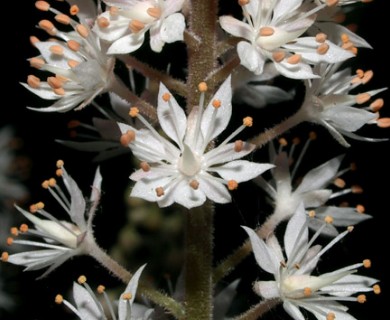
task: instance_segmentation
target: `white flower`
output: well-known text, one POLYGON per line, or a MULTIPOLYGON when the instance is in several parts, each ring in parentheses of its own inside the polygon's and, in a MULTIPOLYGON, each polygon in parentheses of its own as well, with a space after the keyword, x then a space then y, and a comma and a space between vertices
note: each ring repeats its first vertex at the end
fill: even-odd
MULTIPOLYGON (((254 150, 255 146, 240 140, 230 143, 233 138, 247 126, 252 126, 252 119, 248 116, 239 128, 215 148, 210 148, 210 144, 227 126, 232 113, 231 102, 231 86, 229 77, 221 86, 204 110, 204 90, 202 89, 199 106, 194 107, 188 118, 182 109, 163 84, 160 85, 157 111, 160 124, 165 133, 174 143, 162 136, 146 122, 142 116, 137 116, 148 128, 139 130, 124 124, 119 124, 122 134, 122 142, 130 147, 135 156, 141 161, 141 169, 133 173, 130 178, 136 182, 130 196, 138 197, 151 201, 157 201, 160 207, 166 207, 176 202, 187 208, 199 206, 206 202, 206 197, 217 203, 226 203, 231 201, 231 197, 225 185, 231 190, 235 189, 239 182, 247 181, 257 176, 273 166, 269 164, 258 164, 243 160, 237 160, 247 155, 254 150), (221 178, 215 177, 216 172, 221 178)), ((134 108, 131 113, 137 114, 134 108)))
MULTIPOLYGON (((22 83, 23 86, 43 99, 48 100, 56 100, 53 104, 48 107, 31 109, 39 111, 51 112, 55 111, 60 112, 65 112, 72 109, 79 110, 90 104, 95 97, 105 92, 109 89, 113 77, 114 59, 106 55, 104 48, 101 48, 99 40, 86 23, 82 24, 65 15, 46 4, 42 4, 38 7, 42 10, 49 10, 56 14, 56 19, 60 22, 70 25, 75 31, 71 32, 63 32, 59 30, 48 20, 44 20, 40 21, 39 26, 57 39, 43 41, 33 38, 33 44, 40 52, 40 56, 36 57, 30 59, 30 64, 40 70, 53 73, 53 76, 48 77, 46 81, 42 81, 37 77, 33 75, 28 76, 27 83, 22 83)), ((38 1, 39 4, 45 1, 38 1)))
POLYGON ((310 133, 310 138, 303 147, 301 154, 294 159, 293 151, 299 142, 298 139, 294 140, 293 145, 289 154, 282 150, 282 144, 279 152, 276 153, 272 143, 270 145, 271 163, 275 164, 275 168, 271 169, 272 177, 271 181, 266 181, 262 176, 256 177, 253 181, 265 190, 271 199, 274 208, 274 212, 270 219, 272 223, 277 224, 284 220, 288 220, 295 212, 299 204, 302 203, 308 214, 312 216, 309 222, 309 228, 316 230, 322 227, 322 234, 335 237, 338 233, 336 227, 345 227, 356 224, 373 217, 360 211, 361 206, 354 207, 338 207, 334 205, 326 205, 326 202, 349 193, 361 193, 361 187, 354 185, 349 188, 345 188, 345 181, 339 178, 350 169, 339 170, 343 156, 337 156, 310 170, 303 176, 299 183, 296 183, 295 174, 301 162, 310 142, 315 139, 314 133, 310 133), (336 184, 341 190, 333 191, 330 184, 336 184), (331 218, 333 223, 327 223, 324 221, 331 218), (290 168, 291 162, 295 165, 290 168))
POLYGON ((354 295, 363 292, 373 291, 377 293, 381 290, 378 285, 374 285, 378 280, 366 276, 354 275, 361 266, 369 267, 371 261, 367 260, 334 271, 317 276, 311 275, 322 255, 348 233, 352 227, 337 236, 323 248, 319 245, 312 245, 319 234, 320 230, 310 239, 307 227, 307 218, 303 206, 300 205, 288 224, 284 236, 284 247, 286 260, 282 252, 282 248, 274 235, 270 236, 265 243, 253 230, 247 227, 243 227, 249 236, 256 261, 261 268, 274 276, 275 280, 271 281, 258 281, 254 283, 254 291, 265 299, 278 298, 282 300, 285 311, 295 320, 301 320, 306 319, 300 309, 305 309, 313 314, 318 320, 333 319, 351 320, 356 319, 347 312, 348 308, 337 301, 357 301, 363 303, 366 298, 364 294, 354 295))
POLYGON ((245 23, 230 16, 222 16, 219 20, 222 28, 232 35, 246 40, 238 43, 237 50, 242 65, 256 74, 262 74, 266 60, 273 61, 277 70, 284 76, 295 79, 305 79, 319 77, 312 72, 310 65, 325 61, 329 63, 340 62, 352 57, 353 54, 337 46, 324 38, 308 37, 301 37, 315 21, 315 13, 327 5, 323 4, 315 7, 302 4, 302 0, 292 0, 270 1, 252 0, 242 6, 245 23))
POLYGON ((351 75, 350 69, 346 69, 338 70, 339 65, 318 64, 315 69, 321 78, 306 82, 306 93, 305 100, 299 112, 307 121, 319 124, 325 127, 339 143, 346 147, 350 146, 342 135, 355 139, 369 141, 378 141, 378 140, 357 135, 354 132, 366 124, 376 124, 381 127, 386 127, 390 124, 387 118, 379 119, 377 112, 383 105, 383 100, 378 99, 373 102, 367 107, 361 107, 373 97, 388 88, 372 90, 363 93, 355 94, 351 94, 348 92, 360 85, 367 83, 373 75, 372 71, 366 71, 358 70, 356 75, 351 75))
POLYGON ((8 237, 8 244, 14 243, 41 248, 41 249, 12 254, 3 253, 3 260, 13 264, 25 266, 25 270, 36 270, 49 267, 42 277, 46 275, 73 256, 88 253, 87 247, 88 243, 94 241, 92 226, 92 220, 98 203, 100 198, 100 189, 102 178, 99 170, 96 171, 90 199, 92 206, 87 211, 85 199, 83 195, 76 183, 67 173, 63 167, 63 163, 60 159, 57 163, 58 169, 56 173, 62 178, 67 191, 70 196, 70 200, 68 197, 57 184, 54 178, 44 181, 42 186, 48 190, 70 217, 71 222, 60 220, 45 210, 43 202, 39 202, 30 206, 31 213, 17 206, 16 207, 27 219, 34 224, 35 229, 31 229, 25 224, 21 225, 18 231, 13 232, 13 236, 29 235, 40 238, 40 241, 26 240, 21 240, 17 238, 8 237), (37 218, 38 213, 46 219, 37 218))
MULTIPOLYGON (((138 286, 138 283, 142 272, 146 266, 146 264, 138 269, 134 274, 123 292, 120 296, 116 308, 105 291, 105 286, 99 285, 97 291, 98 293, 104 296, 104 301, 110 315, 109 319, 128 320, 147 320, 153 311, 154 310, 134 302, 138 286)), ((65 305, 81 319, 95 320, 106 319, 105 309, 92 289, 88 284, 87 280, 84 276, 80 276, 78 282, 74 282, 73 289, 73 297, 75 302, 75 306, 61 296, 63 295, 57 295, 55 299, 56 303, 65 305)))
POLYGON ((183 34, 185 27, 185 20, 183 14, 179 13, 183 6, 184 0, 103 0, 107 5, 111 6, 109 10, 101 14, 97 20, 94 29, 101 39, 108 41, 113 43, 108 50, 108 54, 120 54, 129 53, 134 51, 141 47, 144 41, 146 32, 149 30, 150 40, 150 45, 153 51, 160 52, 165 44, 183 40, 183 34))

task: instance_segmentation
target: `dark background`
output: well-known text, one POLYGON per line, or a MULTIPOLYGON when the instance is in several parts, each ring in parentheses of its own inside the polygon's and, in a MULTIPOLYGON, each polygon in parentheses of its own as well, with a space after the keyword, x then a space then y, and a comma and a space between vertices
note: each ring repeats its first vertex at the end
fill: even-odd
MULTIPOLYGON (((37 54, 29 43, 29 35, 40 33, 33 28, 42 17, 34 8, 34 1, 19 4, 27 14, 23 18, 19 17, 7 30, 2 50, 6 58, 3 62, 2 108, 0 118, 0 126, 12 125, 15 135, 23 142, 16 151, 18 155, 28 158, 28 174, 23 181, 29 189, 31 195, 28 203, 44 200, 49 197, 39 185, 43 181, 54 174, 56 159, 63 159, 68 171, 88 194, 93 175, 97 164, 91 162, 93 155, 72 150, 56 143, 54 139, 69 139, 67 123, 74 118, 87 120, 95 114, 93 108, 87 108, 77 113, 72 111, 65 114, 51 113, 41 113, 29 110, 25 106, 39 106, 40 101, 21 86, 19 82, 24 82, 28 74, 35 73, 28 65, 26 59, 37 54)), ((387 225, 390 172, 389 167, 389 152, 390 142, 371 143, 351 141, 352 146, 348 151, 336 144, 335 140, 328 138, 325 131, 316 127, 321 138, 314 147, 317 164, 341 153, 347 152, 347 159, 356 162, 358 169, 352 178, 365 189, 357 203, 362 203, 374 219, 357 226, 355 231, 333 252, 329 252, 324 259, 325 268, 338 267, 367 258, 372 259, 373 265, 371 269, 362 273, 380 279, 383 293, 379 296, 369 295, 369 302, 362 306, 355 304, 351 305, 352 314, 360 320, 385 314, 387 293, 389 282, 385 259, 388 252, 387 225)), ((0 319, 45 319, 60 318, 64 313, 53 302, 53 298, 58 292, 66 293, 72 280, 76 279, 81 273, 86 273, 103 283, 114 286, 120 284, 88 258, 81 257, 62 265, 51 277, 38 281, 34 280, 40 273, 23 273, 20 268, 8 265, 2 265, 7 281, 7 289, 16 296, 18 308, 11 313, 0 314, 0 319)), ((373 69, 375 77, 367 86, 371 89, 389 86, 388 74, 389 66, 384 28, 387 17, 385 2, 379 0, 365 5, 356 17, 359 19, 357 32, 373 46, 374 50, 362 49, 358 57, 362 70, 373 69)), ((107 249, 115 242, 118 229, 124 221, 123 191, 128 183, 127 177, 132 170, 128 156, 122 156, 116 159, 109 160, 101 164, 104 180, 103 189, 107 185, 107 192, 102 204, 105 209, 96 220, 96 232, 99 243, 107 249)), ((217 258, 239 244, 244 235, 236 226, 241 224, 253 226, 263 218, 259 217, 261 210, 259 202, 253 200, 252 191, 244 186, 241 191, 234 194, 233 204, 225 206, 217 206, 216 219, 216 244, 217 258), (247 201, 245 205, 241 201, 247 201)), ((244 284, 254 280, 258 270, 249 257, 242 267, 249 276, 244 278, 244 284)), ((368 136, 381 137, 390 137, 390 129, 381 130, 371 127, 360 132, 368 136)), ((312 128, 303 124, 293 132, 298 134, 312 128)), ((381 116, 390 118, 390 111, 386 105, 381 111, 381 116)), ((14 12, 15 8, 8 2, 3 9, 6 12, 14 12)), ((388 102, 389 94, 387 90, 381 97, 388 102)), ((248 302, 255 299, 248 290, 247 296, 248 302)), ((247 288, 243 285, 239 289, 246 293, 247 288)), ((284 314, 276 318, 288 317, 284 314)))

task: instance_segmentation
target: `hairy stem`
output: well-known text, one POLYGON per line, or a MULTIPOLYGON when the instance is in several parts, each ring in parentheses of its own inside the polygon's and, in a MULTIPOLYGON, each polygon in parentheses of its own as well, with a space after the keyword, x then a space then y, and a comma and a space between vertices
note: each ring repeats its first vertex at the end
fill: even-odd
POLYGON ((279 299, 269 299, 271 300, 266 300, 261 302, 258 304, 253 306, 247 311, 237 317, 236 317, 232 320, 255 320, 260 319, 263 315, 269 311, 274 307, 281 302, 279 299))
POLYGON ((212 319, 213 309, 212 300, 213 296, 212 263, 213 258, 212 254, 213 244, 213 207, 207 203, 201 207, 192 209, 187 213, 186 228, 185 271, 185 286, 186 320, 193 320, 201 319, 203 320, 212 319))

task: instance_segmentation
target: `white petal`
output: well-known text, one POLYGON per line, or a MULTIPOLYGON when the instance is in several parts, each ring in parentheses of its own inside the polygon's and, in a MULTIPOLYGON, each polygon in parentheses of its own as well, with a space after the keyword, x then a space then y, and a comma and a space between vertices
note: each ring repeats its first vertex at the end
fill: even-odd
POLYGON ((41 98, 47 100, 56 100, 61 98, 62 97, 54 93, 52 88, 45 82, 42 82, 39 88, 33 88, 28 85, 29 84, 23 83, 19 83, 31 92, 35 94, 41 98))
POLYGON ((214 303, 213 312, 213 319, 224 319, 225 313, 226 315, 234 299, 237 292, 236 291, 237 287, 239 283, 239 280, 235 280, 224 288, 218 293, 215 295, 213 303, 214 303))
POLYGON ((253 288, 254 292, 265 299, 268 299, 279 298, 280 296, 279 290, 277 282, 273 281, 256 281, 253 286, 253 288))
POLYGON ((283 304, 283 307, 288 314, 295 320, 305 320, 305 318, 297 306, 290 302, 285 300, 283 304))
POLYGON ((215 94, 206 108, 203 114, 201 122, 201 128, 204 138, 207 134, 208 141, 204 141, 207 143, 220 134, 227 126, 230 120, 232 112, 232 108, 231 101, 232 97, 231 80, 231 76, 227 76, 229 77, 224 81, 215 94), (212 105, 213 100, 218 100, 221 102, 221 106, 216 110, 212 105), (211 115, 216 112, 215 118, 211 115))
POLYGON ((253 31, 251 27, 248 24, 234 18, 230 16, 222 16, 219 18, 219 22, 221 26, 224 30, 232 35, 240 38, 244 38, 250 41, 252 39, 253 31))
POLYGON ((316 190, 307 192, 299 195, 300 199, 303 203, 305 208, 310 208, 317 207, 324 204, 330 197, 333 191, 325 189, 321 189, 323 190, 316 190))
POLYGON ((215 148, 211 150, 205 154, 203 162, 205 166, 209 167, 218 164, 232 161, 243 157, 247 155, 255 149, 255 145, 251 144, 247 142, 242 142, 244 143, 241 151, 237 152, 234 150, 235 143, 230 143, 223 145, 225 146, 215 148))
POLYGON ((238 43, 237 48, 238 55, 240 59, 240 63, 249 70, 255 73, 256 74, 261 74, 263 70, 265 61, 264 57, 249 43, 244 41, 242 41, 238 43))
POLYGON ((9 255, 7 262, 17 265, 25 266, 28 267, 38 263, 48 261, 59 258, 57 257, 61 255, 65 252, 58 250, 46 249, 44 250, 39 250, 23 252, 9 255))
POLYGON ((81 20, 79 21, 85 22, 96 19, 97 13, 97 7, 94 1, 92 0, 81 0, 83 1, 77 0, 66 0, 69 4, 70 6, 75 5, 77 5, 78 9, 77 17, 81 20))
POLYGON ((231 202, 231 197, 225 185, 218 181, 207 175, 199 175, 198 177, 199 183, 199 187, 207 197, 208 198, 213 201, 217 203, 227 203, 231 202))
POLYGON ((175 12, 177 12, 181 10, 185 1, 186 0, 166 0, 164 4, 164 13, 165 15, 169 15, 175 12))
POLYGON ((187 121, 186 116, 183 110, 177 102, 175 98, 171 95, 169 91, 163 83, 160 83, 160 86, 158 96, 158 103, 157 112, 160 125, 164 131, 170 138, 176 142, 178 146, 182 147, 182 143, 187 126, 187 121), (162 96, 167 93, 170 94, 170 99, 168 102, 163 100, 162 96))
POLYGON ((293 253, 298 251, 306 246, 308 242, 308 230, 306 227, 303 229, 307 219, 306 213, 302 203, 300 203, 294 214, 288 222, 284 236, 284 241, 285 251, 288 259, 292 258, 293 253))
POLYGON ((180 204, 189 209, 200 206, 206 201, 206 196, 201 188, 199 188, 195 190, 189 185, 189 181, 185 180, 181 180, 172 192, 174 192, 174 198, 175 202, 180 204))
POLYGON ((277 274, 279 271, 280 261, 276 255, 271 251, 269 249, 262 239, 261 240, 255 231, 247 227, 242 226, 247 233, 250 238, 253 253, 258 264, 262 269, 272 274, 277 274))
POLYGON ((350 207, 343 207, 328 206, 324 207, 316 208, 316 217, 323 220, 327 216, 331 216, 334 220, 333 224, 336 226, 347 226, 354 225, 358 223, 366 220, 372 218, 372 216, 365 213, 359 213, 356 208, 350 207))
POLYGON ((119 39, 123 37, 130 32, 129 27, 130 19, 121 15, 116 15, 115 19, 111 19, 110 14, 107 10, 99 16, 99 18, 103 17, 109 20, 110 22, 108 26, 104 28, 100 28, 96 22, 93 30, 98 36, 100 38, 106 41, 112 42, 119 39))
POLYGON ((96 304, 95 301, 88 291, 82 286, 75 282, 74 281, 73 290, 73 295, 77 308, 83 319, 88 320, 93 320, 100 319, 102 316, 100 309, 96 304))
POLYGON ((140 33, 127 35, 115 41, 109 48, 107 52, 109 54, 122 54, 134 52, 142 46, 144 39, 144 30, 143 30, 139 32, 140 33))
POLYGON ((327 286, 320 289, 323 291, 329 291, 331 295, 340 296, 349 296, 361 292, 368 292, 373 291, 372 286, 379 281, 373 278, 357 275, 351 275, 346 276, 327 286))
POLYGON ((164 42, 163 40, 160 33, 160 29, 159 25, 152 25, 149 32, 150 38, 150 46, 153 51, 158 53, 161 52, 165 44, 165 40, 164 42))
POLYGON ((301 62, 293 65, 288 63, 284 60, 280 62, 275 62, 275 66, 278 71, 283 75, 289 78, 294 79, 308 79, 319 78, 319 76, 315 75, 312 71, 311 67, 307 64, 301 62))
POLYGON ((48 41, 43 42, 38 42, 33 45, 37 47, 47 64, 64 69, 70 69, 70 66, 68 64, 69 59, 81 62, 83 61, 82 57, 77 53, 71 50, 60 42, 48 41), (62 48, 63 54, 59 55, 53 54, 50 49, 53 46, 59 46, 62 48))
POLYGON ((163 20, 160 31, 161 40, 167 43, 171 43, 177 41, 182 41, 183 39, 183 35, 185 27, 185 21, 184 16, 180 13, 176 13, 169 16, 163 20))
POLYGON ((100 167, 98 167, 95 173, 94 180, 92 186, 92 190, 90 198, 90 201, 93 202, 97 201, 100 199, 101 189, 102 177, 100 171, 100 167))
POLYGON ((137 182, 136 183, 131 192, 130 196, 145 199, 145 200, 154 202, 160 200, 157 196, 156 192, 156 188, 165 186, 168 183, 172 180, 172 178, 162 177, 156 177, 158 178, 151 179, 147 179, 145 178, 137 182))
POLYGON ((274 8, 273 13, 273 18, 275 21, 280 20, 281 17, 286 17, 300 7, 302 3, 302 0, 291 0, 287 1, 277 1, 274 8))
POLYGON ((217 172, 223 179, 228 180, 234 180, 240 182, 247 181, 256 177, 274 166, 271 164, 259 164, 244 160, 236 160, 238 161, 233 161, 218 167, 213 168, 209 168, 208 171, 217 172))

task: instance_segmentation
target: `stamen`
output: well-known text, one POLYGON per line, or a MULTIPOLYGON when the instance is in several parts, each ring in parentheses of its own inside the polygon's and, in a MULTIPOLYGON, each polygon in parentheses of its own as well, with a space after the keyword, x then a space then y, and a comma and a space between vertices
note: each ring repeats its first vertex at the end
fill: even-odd
POLYGON ((49 34, 52 35, 56 35, 57 31, 58 30, 54 27, 53 23, 48 20, 40 20, 38 24, 40 28, 41 28, 49 34))
POLYGON ((63 170, 61 169, 57 169, 56 172, 56 176, 61 177, 63 174, 63 170))
POLYGON ((382 108, 384 104, 384 100, 381 98, 379 98, 377 99, 370 104, 369 109, 373 111, 373 112, 377 112, 382 108))
POLYGON ((1 256, 1 260, 4 262, 7 262, 9 257, 9 256, 8 252, 2 252, 1 256))
POLYGON ((52 76, 47 78, 47 82, 51 88, 56 89, 61 88, 63 86, 63 82, 58 79, 58 78, 52 76))
POLYGON ((151 171, 150 170, 150 166, 146 161, 142 161, 140 164, 141 169, 145 172, 151 171))
POLYGON ((155 189, 157 197, 160 197, 164 195, 164 189, 162 187, 158 187, 155 189))
POLYGON ((48 11, 50 8, 50 4, 45 1, 36 1, 35 3, 35 7, 39 10, 44 11, 48 11))
MULTIPOLYGON (((364 71, 362 69, 358 69, 356 70, 356 74, 359 78, 363 78, 364 74, 364 71)), ((348 39, 347 41, 341 40, 344 42, 348 42, 349 40, 348 36, 345 34, 344 33, 342 37, 344 36, 348 39)))
POLYGON ((212 102, 212 106, 216 109, 220 108, 221 106, 221 101, 217 99, 214 99, 212 102))
POLYGON ((364 294, 360 294, 362 295, 357 296, 357 302, 361 303, 365 303, 367 300, 366 296, 364 294))
POLYGON ((60 159, 58 161, 57 159, 56 166, 58 168, 62 168, 64 165, 64 161, 60 159))
POLYGON ((71 50, 76 52, 79 51, 81 44, 78 42, 74 40, 69 40, 68 42, 67 40, 67 45, 70 50, 71 48, 71 50))
POLYGON ((81 63, 75 60, 71 59, 67 61, 67 63, 70 68, 74 68, 78 66, 78 65, 81 63))
POLYGON ((55 296, 55 303, 58 304, 62 304, 64 300, 62 295, 58 294, 55 296))
POLYGON ((236 140, 234 144, 234 151, 237 152, 241 152, 243 148, 244 144, 245 143, 241 140, 236 140))
POLYGON ((35 44, 41 41, 35 36, 30 36, 29 39, 31 44, 34 46, 37 45, 35 44))
POLYGON ((206 82, 202 82, 198 84, 198 90, 201 92, 206 92, 208 89, 206 82))
POLYGON ((81 24, 78 24, 75 29, 76 29, 76 30, 81 37, 86 38, 88 37, 89 33, 89 31, 87 27, 81 24))
POLYGON ((97 23, 99 27, 105 29, 103 28, 107 28, 110 24, 110 21, 106 18, 104 17, 100 17, 97 19, 97 23))
POLYGON ((16 227, 11 227, 10 229, 10 233, 14 236, 18 236, 19 232, 18 228, 16 227))
POLYGON ((363 93, 356 95, 355 99, 357 104, 362 104, 368 101, 369 99, 370 101, 371 95, 368 93, 363 93))
POLYGON ((329 45, 327 43, 323 43, 319 46, 318 47, 316 51, 318 54, 323 55, 327 53, 329 49, 329 45))
POLYGON ((336 317, 334 313, 330 312, 326 315, 326 320, 335 320, 336 317))
POLYGON ((284 59, 286 55, 284 51, 276 51, 272 53, 272 59, 276 62, 280 62, 284 59))
POLYGON ((21 224, 19 228, 19 231, 22 233, 26 233, 28 230, 29 229, 27 224, 21 224))
POLYGON ((331 224, 334 222, 334 221, 333 217, 328 215, 328 216, 325 217, 324 220, 326 223, 331 224))
POLYGON ((243 120, 243 125, 247 127, 252 127, 253 123, 253 118, 251 117, 245 117, 243 120))
POLYGON ((309 218, 314 218, 316 214, 314 210, 310 210, 308 213, 309 218))
POLYGON ((105 290, 105 286, 101 285, 100 284, 97 288, 97 292, 100 294, 102 294, 105 290))
POLYGON ((56 180, 54 178, 50 178, 49 181, 49 185, 50 187, 54 187, 56 184, 56 180))
POLYGON ((80 284, 84 284, 87 280, 85 276, 83 275, 81 275, 77 280, 78 283, 80 284))
POLYGON ((127 132, 120 137, 120 142, 123 146, 127 147, 129 144, 135 140, 136 134, 134 130, 128 130, 127 132))
POLYGON ((292 64, 298 64, 301 60, 301 55, 299 54, 295 54, 293 55, 288 58, 287 59, 287 63, 292 64))
POLYGON ((49 49, 51 53, 57 55, 62 56, 64 53, 64 48, 59 45, 54 45, 49 48, 49 49))
POLYGON ((326 5, 329 7, 336 6, 339 2, 339 0, 326 0, 326 5))
POLYGON ((351 189, 352 193, 356 194, 360 194, 363 193, 363 190, 361 186, 355 185, 351 187, 351 189))
POLYGON ((354 227, 352 226, 348 226, 347 229, 348 232, 352 232, 354 229, 354 227))
POLYGON ((305 297, 308 297, 312 295, 312 289, 308 287, 306 287, 303 289, 303 293, 305 297))
POLYGON ((119 8, 115 6, 111 6, 109 9, 109 12, 112 17, 114 17, 118 15, 119 9, 119 8))
POLYGON ((333 184, 339 188, 344 188, 346 184, 346 183, 343 179, 339 178, 338 178, 334 180, 333 183, 333 184))
POLYGON ((161 14, 161 9, 157 7, 151 7, 146 10, 147 14, 156 19, 160 18, 161 14))
POLYGON ((8 237, 6 240, 6 242, 8 246, 12 245, 12 244, 14 240, 12 237, 8 237))
POLYGON ((369 70, 365 72, 363 77, 362 78, 362 83, 365 84, 372 79, 372 78, 374 74, 372 70, 369 70))
POLYGON ((73 16, 78 14, 79 12, 79 7, 77 5, 73 5, 71 6, 69 11, 72 16, 73 14, 73 16))
POLYGON ((39 88, 40 86, 40 79, 37 77, 33 75, 29 75, 27 78, 27 84, 32 88, 39 88))
POLYGON ((373 292, 376 294, 380 294, 381 293, 381 289, 379 285, 377 284, 376 283, 373 287, 373 292))
POLYGON ((233 180, 229 180, 227 184, 228 189, 231 191, 236 190, 238 187, 238 185, 237 181, 233 180))
POLYGON ((372 264, 371 265, 371 260, 369 259, 365 259, 364 258, 363 263, 364 268, 370 268, 372 264))
POLYGON ((247 5, 250 1, 251 0, 238 0, 238 4, 241 6, 247 5))
POLYGON ((283 137, 279 139, 278 140, 278 144, 279 142, 280 146, 285 147, 288 145, 288 141, 283 137))
POLYGON ((356 206, 356 211, 361 214, 363 214, 365 211, 365 207, 363 205, 359 204, 356 206))
POLYGON ((191 188, 194 188, 192 189, 197 190, 199 186, 199 182, 196 180, 191 180, 190 184, 189 184, 191 188))
POLYGON ((327 37, 328 36, 324 33, 317 33, 315 37, 315 40, 320 43, 324 43, 326 41, 327 37))
POLYGON ((378 127, 383 128, 389 128, 390 126, 390 118, 380 118, 379 120, 378 118, 376 122, 378 127))
POLYGON ((260 36, 269 36, 273 35, 275 31, 274 30, 272 27, 263 27, 261 28, 260 28, 259 32, 260 36))
POLYGON ((133 117, 133 118, 138 116, 139 114, 139 109, 136 107, 131 107, 129 113, 130 116, 133 117))
POLYGON ((55 16, 55 20, 60 23, 65 25, 69 25, 71 21, 71 18, 68 16, 64 14, 59 14, 55 16))
POLYGON ((130 293, 123 293, 122 296, 123 300, 131 300, 132 296, 132 294, 130 293))
POLYGON ((171 96, 172 95, 167 92, 162 95, 162 99, 166 102, 168 102, 170 100, 171 96))
POLYGON ((132 20, 129 25, 129 29, 133 32, 131 33, 137 33, 141 31, 145 26, 145 24, 138 20, 132 20))
POLYGON ((53 91, 54 93, 60 96, 66 95, 65 94, 65 90, 62 88, 54 88, 53 91))

